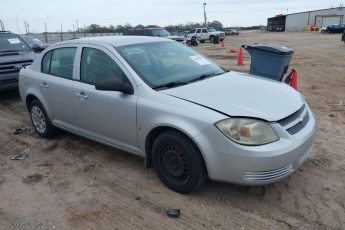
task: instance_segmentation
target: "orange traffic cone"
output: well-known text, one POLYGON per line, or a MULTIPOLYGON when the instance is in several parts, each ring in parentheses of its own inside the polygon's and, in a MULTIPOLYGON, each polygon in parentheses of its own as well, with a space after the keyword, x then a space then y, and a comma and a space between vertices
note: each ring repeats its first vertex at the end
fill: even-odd
POLYGON ((292 72, 290 83, 289 85, 296 90, 297 90, 297 71, 293 69, 292 70, 291 74, 292 72))
POLYGON ((243 53, 242 48, 240 48, 238 58, 237 65, 244 65, 243 60, 243 53))
POLYGON ((237 51, 233 49, 231 49, 225 52, 232 53, 237 53, 237 51))
POLYGON ((221 45, 221 48, 224 48, 224 39, 220 41, 221 45))

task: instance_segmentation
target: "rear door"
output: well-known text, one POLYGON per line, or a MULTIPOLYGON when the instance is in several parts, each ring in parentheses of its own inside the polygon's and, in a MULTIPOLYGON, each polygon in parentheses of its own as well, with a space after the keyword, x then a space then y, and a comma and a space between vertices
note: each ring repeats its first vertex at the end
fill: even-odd
POLYGON ((95 45, 89 45, 83 47, 80 60, 80 87, 75 92, 78 98, 77 111, 78 125, 82 134, 94 139, 113 145, 120 147, 133 152, 138 152, 137 136, 136 129, 136 105, 138 96, 135 83, 130 81, 130 77, 129 73, 109 50, 103 47, 95 45), (135 91, 133 95, 128 95, 120 92, 112 91, 104 91, 96 90, 95 86, 98 81, 102 79, 110 78, 112 77, 118 78, 122 81, 129 81, 132 85, 135 91))
POLYGON ((198 39, 202 39, 202 30, 201 29, 197 29, 196 32, 196 36, 198 39))
POLYGON ((202 29, 202 36, 201 36, 203 40, 208 40, 209 38, 207 29, 202 29))
POLYGON ((75 59, 78 48, 75 46, 65 46, 51 50, 43 56, 41 64, 41 72, 38 76, 38 85, 41 93, 44 99, 43 103, 45 106, 49 117, 53 124, 72 131, 77 131, 76 124, 76 119, 75 108, 77 101, 76 97, 74 95, 78 82, 74 80, 75 76, 75 59))

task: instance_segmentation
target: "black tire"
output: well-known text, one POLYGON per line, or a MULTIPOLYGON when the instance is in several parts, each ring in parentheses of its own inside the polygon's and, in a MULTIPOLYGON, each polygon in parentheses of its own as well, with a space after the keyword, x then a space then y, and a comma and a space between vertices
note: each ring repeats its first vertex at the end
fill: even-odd
POLYGON ((30 104, 29 109, 30 117, 34 128, 36 131, 41 137, 48 138, 54 137, 57 133, 57 128, 52 125, 42 104, 37 100, 35 100, 30 104), (38 116, 42 120, 37 119, 38 116))
POLYGON ((210 43, 213 43, 215 36, 211 35, 213 36, 210 36, 209 41, 210 39, 210 43))
POLYGON ((161 181, 169 188, 174 191, 179 193, 186 194, 193 192, 206 182, 207 178, 207 172, 205 164, 200 152, 194 143, 186 136, 176 131, 166 131, 157 137, 153 144, 152 153, 153 164, 156 172, 161 181))
POLYGON ((205 43, 205 40, 200 40, 200 43, 205 43))

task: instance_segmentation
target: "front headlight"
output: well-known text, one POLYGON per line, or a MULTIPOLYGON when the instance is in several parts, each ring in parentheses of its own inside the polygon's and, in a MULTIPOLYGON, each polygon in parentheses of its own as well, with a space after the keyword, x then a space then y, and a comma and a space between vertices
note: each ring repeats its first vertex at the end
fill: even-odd
POLYGON ((230 118, 218 122, 214 125, 226 136, 235 142, 245 145, 262 145, 270 143, 279 140, 279 137, 268 123, 263 121, 259 120, 244 118, 230 118))

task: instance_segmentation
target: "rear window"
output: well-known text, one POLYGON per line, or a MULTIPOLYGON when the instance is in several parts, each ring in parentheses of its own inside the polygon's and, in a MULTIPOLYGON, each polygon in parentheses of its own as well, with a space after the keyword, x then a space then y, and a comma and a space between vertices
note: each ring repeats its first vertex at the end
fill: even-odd
POLYGON ((41 67, 41 71, 44 73, 48 74, 67 79, 72 79, 73 77, 73 71, 74 61, 76 50, 76 48, 72 47, 68 47, 64 48, 59 48, 52 50, 45 54, 45 55, 42 60, 41 67))
POLYGON ((170 36, 170 34, 167 30, 163 29, 153 29, 152 31, 151 29, 153 36, 160 37, 166 37, 170 36))
POLYGON ((22 38, 15 34, 7 33, 0 33, 0 52, 14 52, 25 51, 29 51, 30 49, 27 45, 22 38))

